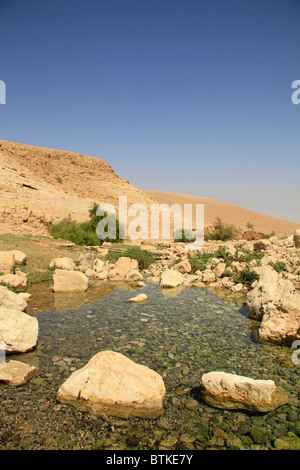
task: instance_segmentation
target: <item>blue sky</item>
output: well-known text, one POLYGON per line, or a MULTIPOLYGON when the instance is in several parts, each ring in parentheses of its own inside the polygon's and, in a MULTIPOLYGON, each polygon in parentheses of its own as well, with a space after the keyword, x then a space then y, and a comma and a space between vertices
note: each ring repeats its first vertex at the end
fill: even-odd
POLYGON ((300 154, 300 106, 292 103, 292 81, 300 79, 300 2, 295 0, 134 0, 0 0, 0 38, 1 50, 0 79, 6 83, 6 105, 0 105, 0 139, 69 151, 99 157, 111 164, 116 173, 142 189, 150 189, 202 196, 235 204, 292 221, 300 222, 299 200, 300 154))

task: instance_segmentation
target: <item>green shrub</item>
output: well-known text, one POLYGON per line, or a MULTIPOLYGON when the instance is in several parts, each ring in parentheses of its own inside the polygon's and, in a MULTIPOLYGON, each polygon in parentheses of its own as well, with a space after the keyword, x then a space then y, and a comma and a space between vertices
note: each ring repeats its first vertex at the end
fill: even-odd
POLYGON ((116 238, 110 238, 108 237, 104 240, 100 240, 96 232, 97 225, 104 217, 108 217, 106 212, 103 216, 96 216, 97 206, 95 202, 93 206, 89 211, 89 221, 80 223, 74 221, 70 218, 66 218, 59 222, 50 226, 49 231, 52 237, 56 239, 60 238, 64 240, 70 241, 78 245, 94 246, 98 245, 102 245, 103 241, 119 242, 120 227, 118 219, 112 219, 116 225, 116 238))
POLYGON ((264 256, 266 254, 262 251, 254 251, 243 249, 239 249, 235 257, 235 261, 244 262, 250 263, 251 261, 256 260, 258 263, 259 266, 261 264, 261 260, 264 256))
POLYGON ((196 272, 198 270, 203 271, 206 269, 208 262, 213 256, 213 254, 211 253, 199 253, 194 257, 189 259, 190 264, 192 269, 192 272, 196 272))
POLYGON ((132 259, 136 259, 138 261, 138 265, 139 269, 147 269, 155 260, 155 259, 149 251, 140 249, 139 247, 129 247, 123 252, 119 253, 113 252, 109 252, 106 258, 109 261, 113 263, 117 261, 120 257, 128 257, 132 259))
POLYGON ((213 257, 218 258, 222 258, 224 261, 227 267, 231 264, 232 261, 236 260, 236 257, 231 255, 232 254, 228 253, 224 247, 219 247, 217 251, 213 253, 213 257))
POLYGON ((237 283, 241 283, 247 286, 251 286, 254 281, 259 280, 259 276, 255 271, 248 268, 244 268, 244 269, 233 275, 233 281, 237 283))
POLYGON ((275 271, 280 274, 281 272, 286 271, 287 271, 287 267, 285 263, 281 261, 276 261, 276 263, 272 262, 269 263, 270 267, 271 265, 275 271))
POLYGON ((78 245, 85 245, 89 246, 102 244, 102 243, 97 236, 95 231, 90 228, 87 223, 78 223, 69 219, 63 219, 63 220, 51 226, 49 230, 52 237, 56 239, 60 238, 61 239, 70 241, 78 245))
POLYGON ((234 239, 237 235, 237 228, 232 224, 228 224, 224 222, 219 218, 217 218, 212 231, 208 233, 206 233, 204 237, 206 241, 213 240, 217 240, 226 241, 234 239))
POLYGON ((232 276, 232 272, 228 270, 225 270, 221 276, 221 278, 227 277, 231 277, 232 276))

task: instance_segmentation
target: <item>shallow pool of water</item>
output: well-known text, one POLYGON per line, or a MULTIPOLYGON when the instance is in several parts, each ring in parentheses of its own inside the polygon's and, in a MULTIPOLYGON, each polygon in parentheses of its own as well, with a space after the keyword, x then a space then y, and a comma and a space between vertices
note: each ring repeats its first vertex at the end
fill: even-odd
POLYGON ((293 365, 291 348, 260 344, 257 340, 257 322, 247 319, 247 310, 241 301, 226 301, 211 291, 195 286, 185 290, 163 289, 151 283, 136 291, 133 285, 103 282, 86 294, 53 294, 48 286, 36 288, 33 301, 29 304, 28 313, 37 317, 39 322, 39 340, 37 349, 29 353, 9 357, 38 366, 40 372, 24 386, 15 388, 0 384, 1 410, 0 449, 190 449, 273 448, 276 440, 296 441, 299 436, 299 366, 293 365), (82 413, 69 405, 56 402, 56 391, 73 371, 84 366, 93 355, 105 349, 116 351, 139 363, 152 368, 162 376, 166 385, 165 414, 157 420, 102 418, 82 413), (214 409, 202 401, 199 392, 199 381, 203 373, 219 370, 260 379, 272 379, 286 390, 290 398, 289 404, 267 414, 252 414, 245 412, 214 409), (141 304, 129 303, 128 299, 141 292, 148 294, 148 300, 141 304))

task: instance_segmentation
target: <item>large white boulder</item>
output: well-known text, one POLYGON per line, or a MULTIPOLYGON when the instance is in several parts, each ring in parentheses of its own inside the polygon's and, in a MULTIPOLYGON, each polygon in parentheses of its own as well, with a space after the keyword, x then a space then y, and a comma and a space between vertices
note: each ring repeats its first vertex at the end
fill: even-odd
POLYGON ((7 353, 22 353, 30 351, 36 347, 38 339, 38 320, 34 317, 30 316, 22 311, 15 309, 11 309, 0 307, 0 341, 4 341, 7 353))
POLYGON ((134 259, 132 259, 128 257, 121 257, 116 261, 115 266, 116 276, 122 278, 126 278, 127 274, 132 271, 134 270, 138 270, 138 261, 134 259))
POLYGON ((145 366, 137 364, 121 354, 111 351, 102 351, 97 354, 82 368, 74 372, 57 391, 57 399, 62 402, 70 404, 84 411, 90 411, 96 414, 104 414, 125 418, 134 417, 155 418, 163 414, 163 401, 165 394, 165 388, 163 380, 159 374, 145 366))
POLYGON ((25 310, 27 306, 27 302, 22 298, 22 296, 11 291, 8 288, 4 286, 0 286, 0 308, 14 309, 21 310, 21 311, 25 310))
POLYGON ((266 341, 289 345, 295 340, 300 338, 300 294, 294 295, 294 287, 291 281, 281 278, 280 275, 271 268, 266 267, 262 269, 259 281, 255 288, 247 295, 247 303, 250 317, 261 321, 259 332, 259 340, 266 341))
POLYGON ((200 389, 203 399, 209 404, 215 407, 223 409, 243 409, 255 412, 267 412, 275 409, 289 402, 289 398, 285 391, 280 387, 276 386, 273 380, 257 380, 247 377, 220 371, 214 371, 203 375, 200 382, 200 389))
POLYGON ((174 269, 175 269, 181 273, 183 274, 188 273, 190 273, 192 269, 190 264, 188 260, 184 260, 180 262, 176 264, 175 263, 174 269))
POLYGON ((263 267, 260 273, 260 277, 258 282, 254 289, 247 294, 247 304, 249 311, 249 317, 254 319, 261 320, 267 309, 270 304, 279 305, 284 297, 290 297, 294 291, 294 285, 289 281, 281 278, 277 272, 272 267, 263 267))
POLYGON ((53 286, 52 288, 54 292, 83 292, 87 290, 88 286, 88 277, 82 273, 78 271, 73 271, 56 269, 53 276, 53 286))
POLYGON ((283 298, 278 306, 271 304, 268 307, 263 317, 259 330, 259 339, 263 341, 269 341, 275 343, 290 345, 296 340, 300 340, 300 294, 289 297, 283 298))
POLYGON ((176 287, 184 283, 184 278, 180 272, 174 269, 168 269, 163 272, 163 273, 161 277, 160 286, 163 287, 172 287, 170 288, 176 287))

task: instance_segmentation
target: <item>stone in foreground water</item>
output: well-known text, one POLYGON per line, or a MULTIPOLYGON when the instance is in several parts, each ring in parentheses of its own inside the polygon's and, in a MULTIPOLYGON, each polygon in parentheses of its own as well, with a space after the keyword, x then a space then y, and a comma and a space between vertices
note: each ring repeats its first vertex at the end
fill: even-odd
POLYGON ((254 412, 268 412, 288 403, 289 397, 281 387, 277 387, 273 380, 255 380, 251 378, 223 372, 216 371, 205 374, 201 377, 200 388, 202 397, 207 403, 215 407, 225 409, 245 409, 254 412))
POLYGON ((62 402, 68 403, 84 411, 89 411, 97 415, 105 414, 122 418, 137 417, 154 419, 163 414, 163 399, 165 395, 165 387, 161 376, 154 371, 145 366, 137 364, 121 354, 111 351, 102 351, 94 356, 84 367, 74 372, 58 390, 57 399, 62 402))

